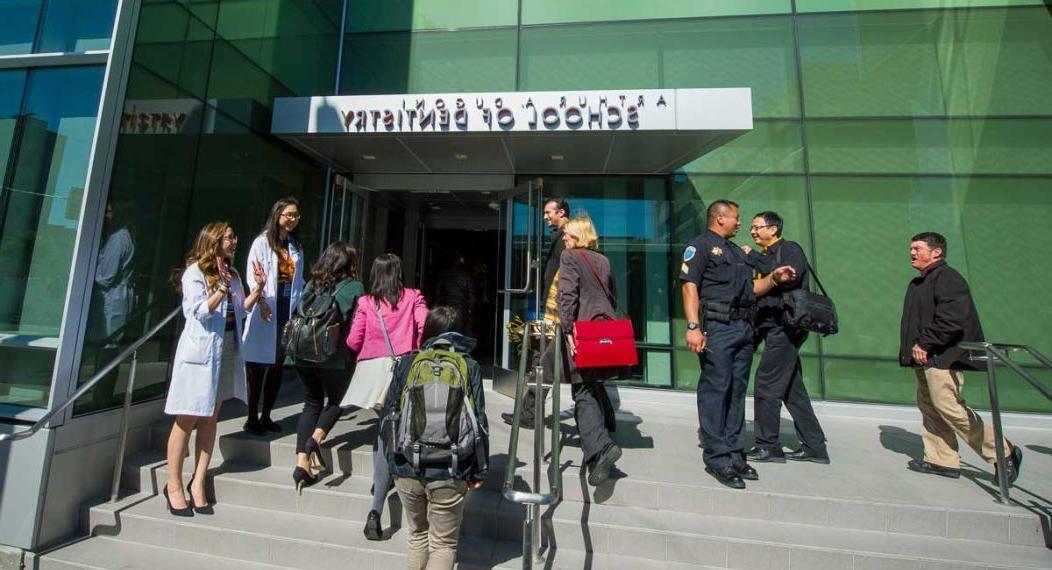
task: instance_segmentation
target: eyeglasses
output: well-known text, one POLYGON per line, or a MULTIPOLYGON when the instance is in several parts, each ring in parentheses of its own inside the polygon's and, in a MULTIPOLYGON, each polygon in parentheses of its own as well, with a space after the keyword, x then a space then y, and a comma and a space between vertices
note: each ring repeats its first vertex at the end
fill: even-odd
POLYGON ((282 213, 280 217, 288 219, 292 221, 296 221, 300 219, 302 215, 298 214, 290 214, 282 213))
POLYGON ((771 223, 766 225, 755 225, 751 226, 750 230, 758 230, 769 227, 772 227, 771 223))

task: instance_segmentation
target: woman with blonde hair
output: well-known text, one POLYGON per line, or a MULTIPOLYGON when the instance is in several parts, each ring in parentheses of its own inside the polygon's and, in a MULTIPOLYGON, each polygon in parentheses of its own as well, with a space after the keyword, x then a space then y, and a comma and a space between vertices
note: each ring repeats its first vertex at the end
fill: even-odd
POLYGON ((562 238, 566 249, 561 254, 557 285, 558 326, 565 336, 564 372, 571 382, 571 391, 575 406, 574 412, 584 454, 584 464, 589 470, 588 482, 594 487, 609 478, 609 472, 621 455, 621 450, 609 435, 615 426, 612 406, 603 383, 607 370, 593 368, 579 369, 574 366, 573 356, 575 351, 573 327, 575 321, 589 321, 604 318, 613 318, 617 307, 616 288, 608 258, 599 251, 598 235, 590 218, 578 216, 573 218, 564 225, 562 238))
POLYGON ((231 397, 246 401, 245 367, 240 345, 243 321, 247 312, 255 309, 267 277, 259 263, 252 266, 255 286, 246 298, 240 275, 231 265, 238 239, 227 222, 213 222, 202 227, 179 278, 185 322, 173 360, 173 370, 164 413, 176 416, 167 444, 168 480, 163 492, 169 510, 173 515, 214 514, 205 494, 205 479, 215 442, 217 419, 222 402, 231 397), (186 488, 190 495, 183 494, 182 470, 191 432, 197 429, 194 472, 186 488))

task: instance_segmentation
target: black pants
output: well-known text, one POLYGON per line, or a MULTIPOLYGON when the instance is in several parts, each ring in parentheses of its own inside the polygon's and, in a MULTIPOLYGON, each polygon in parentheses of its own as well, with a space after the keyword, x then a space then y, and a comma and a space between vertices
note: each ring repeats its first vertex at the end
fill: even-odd
POLYGON ((246 362, 246 376, 248 404, 248 413, 247 418, 249 422, 256 422, 261 418, 269 420, 280 389, 284 373, 285 352, 282 343, 282 333, 290 315, 289 297, 279 296, 276 305, 276 325, 277 329, 275 353, 275 360, 273 364, 246 362), (258 409, 262 395, 262 411, 258 409))
POLYGON ((340 403, 349 385, 351 373, 343 369, 326 369, 304 366, 296 366, 305 389, 303 410, 298 421, 296 451, 301 454, 306 451, 306 443, 317 428, 329 433, 341 414, 340 403))
POLYGON ((613 408, 602 382, 584 382, 571 384, 571 392, 575 406, 574 412, 582 449, 584 463, 588 464, 608 445, 614 443, 610 433, 615 421, 613 408))
POLYGON ((735 320, 725 323, 707 320, 704 325, 707 336, 707 347, 699 354, 701 373, 697 388, 697 404, 700 426, 703 438, 703 460, 706 466, 717 469, 731 466, 744 460, 743 442, 746 392, 753 351, 753 326, 745 320, 735 320))
POLYGON ((816 455, 823 456, 827 455, 824 433, 815 414, 803 379, 799 350, 809 334, 805 331, 787 330, 779 325, 771 323, 762 325, 755 332, 755 346, 764 343, 764 350, 755 374, 754 405, 755 435, 755 446, 762 448, 780 448, 779 438, 781 406, 783 402, 793 418, 794 428, 801 443, 816 455))

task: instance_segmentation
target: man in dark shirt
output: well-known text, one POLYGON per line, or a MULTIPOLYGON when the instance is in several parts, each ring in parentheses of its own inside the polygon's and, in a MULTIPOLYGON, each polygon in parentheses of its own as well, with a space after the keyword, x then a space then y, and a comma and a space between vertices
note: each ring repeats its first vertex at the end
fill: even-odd
POLYGON ((705 470, 723 484, 738 489, 746 487, 743 479, 757 480, 759 475, 746 462, 743 449, 744 403, 753 350, 753 331, 752 322, 756 298, 767 293, 775 284, 792 280, 796 276, 791 267, 778 267, 761 279, 753 280, 754 268, 744 252, 730 240, 741 226, 738 204, 727 200, 716 200, 707 209, 707 231, 691 240, 684 251, 680 274, 685 315, 687 322, 686 345, 699 356, 701 369, 697 390, 697 402, 700 428, 703 436, 705 470))
MULTIPOLYGON (((900 331, 900 366, 914 368, 917 382, 917 403, 923 417, 923 431, 924 459, 911 459, 907 466, 909 470, 953 478, 961 476, 957 436, 964 438, 968 445, 987 462, 996 464, 996 439, 991 425, 985 425, 980 416, 967 406, 961 394, 964 381, 963 371, 980 369, 957 344, 961 342, 983 341, 983 332, 968 285, 963 276, 945 262, 947 247, 945 236, 932 232, 925 232, 912 237, 910 245, 911 266, 921 274, 910 281, 906 292, 900 331)), ((1010 484, 1018 477, 1022 459, 1022 450, 1004 439, 1003 448, 1008 454, 1006 476, 1010 484)))
POLYGON ((781 265, 791 266, 798 277, 793 282, 777 285, 766 295, 759 299, 755 324, 754 349, 764 343, 764 350, 755 373, 754 398, 754 447, 745 455, 749 461, 785 463, 785 458, 827 464, 829 460, 823 431, 814 411, 803 380, 799 349, 808 337, 807 331, 785 327, 783 294, 791 290, 808 287, 809 271, 805 254, 799 244, 782 238, 784 221, 776 212, 764 211, 753 218, 750 233, 754 241, 763 250, 753 253, 758 261, 758 272, 761 276, 781 265), (801 443, 800 449, 784 454, 779 439, 780 417, 783 402, 793 418, 795 430, 801 443))

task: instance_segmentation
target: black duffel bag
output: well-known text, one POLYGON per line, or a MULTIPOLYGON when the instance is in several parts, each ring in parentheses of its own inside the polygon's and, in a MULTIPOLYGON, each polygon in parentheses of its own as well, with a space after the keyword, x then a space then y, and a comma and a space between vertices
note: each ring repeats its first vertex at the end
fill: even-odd
POLYGON ((818 286, 821 294, 816 293, 804 288, 800 288, 785 292, 783 296, 783 304, 784 308, 783 321, 786 326, 817 333, 824 336, 836 334, 839 330, 837 313, 835 305, 826 292, 813 268, 807 263, 811 275, 818 286))

